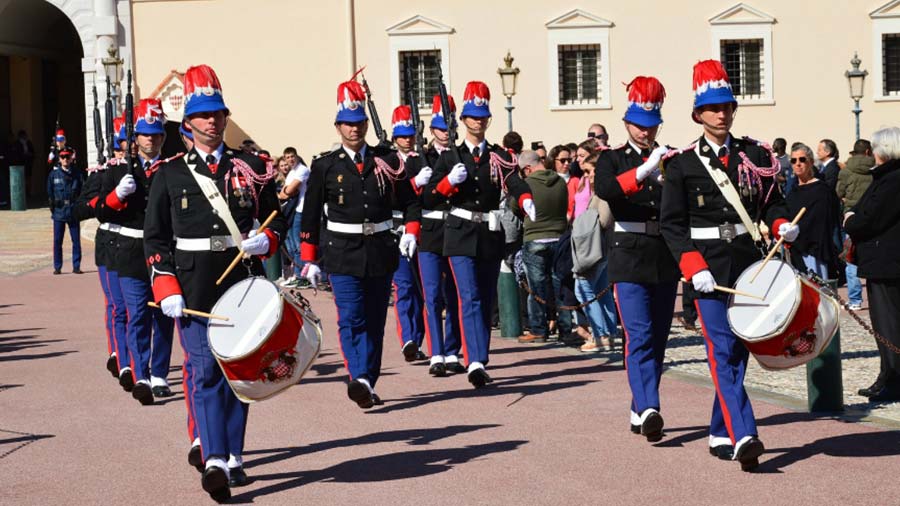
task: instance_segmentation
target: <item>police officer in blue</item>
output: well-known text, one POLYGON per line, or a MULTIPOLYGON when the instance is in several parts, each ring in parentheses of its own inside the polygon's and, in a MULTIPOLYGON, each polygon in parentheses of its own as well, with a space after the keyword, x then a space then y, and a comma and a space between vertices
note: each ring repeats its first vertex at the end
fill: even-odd
POLYGON ((666 94, 662 84, 654 77, 637 76, 627 87, 629 104, 623 119, 628 135, 628 141, 620 147, 602 152, 596 167, 595 193, 608 202, 615 219, 615 228, 609 255, 609 280, 615 284, 615 296, 625 332, 625 366, 632 395, 631 410, 631 431, 644 435, 649 442, 656 442, 662 438, 664 425, 660 410, 659 386, 663 370, 664 355, 671 324, 679 274, 674 258, 660 233, 659 221, 662 187, 659 165, 668 148, 656 144, 656 137, 662 121, 661 109, 666 94))
MULTIPOLYGON (((374 390, 380 374, 387 307, 391 289, 391 279, 400 262, 397 237, 391 233, 393 208, 404 209, 416 203, 409 179, 396 163, 397 159, 389 148, 369 146, 364 140, 368 127, 364 90, 354 79, 339 85, 335 128, 342 140, 339 148, 313 161, 302 213, 301 232, 301 259, 306 263, 303 274, 316 287, 323 269, 328 275, 337 308, 341 349, 349 376, 347 396, 361 408, 367 409, 381 402, 374 390), (327 224, 322 228, 327 205, 327 224)), ((405 228, 401 241, 407 248, 416 241, 418 223, 410 220, 407 210, 405 228)))
POLYGON ((460 145, 443 153, 437 161, 432 178, 423 193, 423 206, 427 209, 435 209, 449 200, 450 208, 445 221, 443 255, 449 258, 449 266, 457 288, 464 355, 467 363, 468 381, 477 389, 482 388, 492 381, 485 369, 489 359, 492 306, 496 292, 501 260, 504 252, 504 237, 499 224, 499 209, 501 190, 505 188, 522 210, 534 220, 536 211, 529 187, 516 173, 517 163, 506 150, 485 140, 486 130, 492 117, 489 107, 490 91, 485 83, 477 81, 467 83, 464 94, 464 103, 460 116, 467 134, 460 145))
POLYGON ((157 309, 148 307, 152 294, 149 277, 143 255, 143 243, 145 211, 150 188, 161 164, 160 152, 165 136, 165 119, 159 99, 143 99, 135 109, 135 141, 138 151, 131 168, 127 163, 114 165, 107 170, 102 183, 97 208, 97 217, 103 223, 107 223, 114 238, 113 243, 111 269, 116 272, 128 315, 127 328, 127 344, 129 360, 119 379, 125 388, 129 383, 127 375, 129 371, 133 380, 132 396, 143 405, 154 404, 154 397, 168 397, 173 395, 166 380, 169 369, 174 328, 174 321, 157 309))
POLYGON ((81 192, 83 183, 82 175, 75 166, 73 161, 74 151, 63 147, 59 152, 58 163, 51 171, 47 179, 47 190, 53 223, 53 274, 60 275, 63 262, 62 253, 62 243, 66 227, 68 227, 72 246, 72 253, 73 273, 82 274, 80 267, 81 259, 80 226, 78 219, 73 214, 73 209, 81 192))
MULTIPOLYGON (((451 207, 449 198, 437 199, 421 199, 422 205, 420 219, 421 227, 418 250, 418 260, 424 294, 426 334, 431 350, 429 373, 437 377, 445 376, 448 372, 457 373, 465 372, 465 368, 460 362, 461 345, 457 290, 450 270, 448 257, 443 256, 445 219, 451 207)), ((430 127, 434 140, 426 152, 427 166, 434 167, 442 153, 449 149, 449 128, 445 114, 441 109, 440 94, 433 97, 432 117, 430 127)), ((450 107, 449 118, 456 114, 453 97, 448 95, 450 107)), ((429 171, 427 181, 419 176, 425 171, 420 171, 414 180, 428 182, 431 176, 429 171)), ((418 189, 426 184, 417 184, 418 189)))

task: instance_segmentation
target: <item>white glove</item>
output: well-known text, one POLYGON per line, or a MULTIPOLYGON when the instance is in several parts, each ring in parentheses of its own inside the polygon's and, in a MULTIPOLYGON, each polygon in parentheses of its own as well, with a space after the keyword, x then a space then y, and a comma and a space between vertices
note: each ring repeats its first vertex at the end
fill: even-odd
POLYGON ((317 287, 321 279, 321 271, 319 267, 314 263, 307 263, 304 267, 301 274, 314 286, 312 287, 317 287))
POLYGON ((415 234, 405 233, 400 238, 399 248, 402 255, 408 258, 412 258, 415 252, 417 245, 415 234))
POLYGON ((417 188, 421 188, 428 184, 433 172, 431 167, 425 166, 418 173, 414 178, 414 182, 417 188))
POLYGON ((712 293, 716 284, 713 276, 709 270, 705 269, 694 274, 691 279, 694 289, 703 293, 712 293))
POLYGON ((669 149, 664 146, 659 146, 653 150, 647 160, 640 166, 636 169, 636 179, 638 182, 642 181, 650 175, 659 169, 659 162, 669 149))
POLYGON ((245 255, 263 255, 268 253, 270 247, 269 238, 265 233, 261 234, 257 233, 257 230, 251 230, 248 236, 248 238, 242 241, 240 246, 245 255))
POLYGON ((532 199, 525 199, 522 204, 523 210, 532 221, 536 221, 536 209, 534 203, 532 199))
POLYGON ((467 171, 465 165, 461 163, 457 163, 459 164, 454 165, 447 177, 451 185, 456 186, 460 184, 466 180, 467 176, 467 171))
POLYGON ((185 301, 182 295, 178 294, 171 295, 161 300, 160 307, 164 315, 173 318, 179 318, 184 316, 183 311, 185 308, 185 301))
POLYGON ((125 198, 135 192, 137 187, 133 175, 127 174, 121 178, 118 184, 115 189, 115 192, 120 201, 124 201, 125 198))
POLYGON ((779 236, 784 238, 785 242, 792 242, 796 240, 799 234, 799 226, 789 223, 782 223, 779 227, 778 232, 779 236))

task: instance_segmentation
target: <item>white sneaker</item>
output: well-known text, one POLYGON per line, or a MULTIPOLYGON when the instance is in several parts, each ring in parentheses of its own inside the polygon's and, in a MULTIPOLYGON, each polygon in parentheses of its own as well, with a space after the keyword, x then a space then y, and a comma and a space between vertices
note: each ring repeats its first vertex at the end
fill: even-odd
POLYGON ((858 311, 862 309, 862 305, 858 303, 850 303, 847 305, 847 309, 854 311, 858 311))

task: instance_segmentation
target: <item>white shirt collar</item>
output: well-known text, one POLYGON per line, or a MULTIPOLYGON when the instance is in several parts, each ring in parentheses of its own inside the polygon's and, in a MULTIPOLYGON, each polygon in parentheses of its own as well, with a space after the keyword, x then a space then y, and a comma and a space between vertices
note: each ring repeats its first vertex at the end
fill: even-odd
POLYGON ((822 165, 823 167, 827 165, 832 161, 835 159, 832 157, 828 157, 830 158, 827 158, 822 161, 822 165))
MULTIPOLYGON (((485 151, 486 143, 486 140, 482 140, 477 146, 479 149, 479 151, 482 155, 485 151)), ((469 139, 465 139, 464 142, 467 147, 468 148, 470 153, 473 151, 476 146, 477 145, 470 143, 469 139)))
MULTIPOLYGON (((355 158, 356 152, 344 145, 342 147, 346 154, 350 157, 351 161, 355 158)), ((367 146, 364 144, 360 150, 359 153, 363 161, 365 158, 367 146)))
POLYGON ((220 162, 224 151, 224 143, 221 143, 213 152, 209 153, 203 150, 199 145, 195 144, 194 148, 198 153, 201 158, 205 162, 207 156, 211 154, 215 159, 217 164, 220 162))
MULTIPOLYGON (((713 150, 716 155, 723 146, 717 144, 704 134, 704 138, 709 145, 713 150)), ((730 146, 731 139, 730 132, 726 138, 724 148, 725 146, 727 151, 730 151, 730 148, 727 146, 730 146)))

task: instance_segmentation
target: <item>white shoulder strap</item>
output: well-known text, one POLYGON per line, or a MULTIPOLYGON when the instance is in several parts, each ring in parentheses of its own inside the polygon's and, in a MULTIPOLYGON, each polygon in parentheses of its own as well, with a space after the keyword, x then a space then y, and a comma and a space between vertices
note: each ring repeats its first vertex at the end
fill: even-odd
POLYGON ((708 159, 700 154, 700 144, 699 143, 693 148, 698 158, 726 199, 735 209, 744 225, 750 233, 754 241, 759 241, 761 237, 760 231, 747 212, 736 189, 735 189, 728 176, 725 172, 717 168, 711 166, 708 159))
POLYGON ((232 216, 227 203, 219 191, 214 180, 206 176, 199 174, 196 170, 196 164, 187 163, 190 173, 194 178, 198 184, 203 194, 210 203, 214 211, 219 218, 223 220, 233 240, 239 245, 243 240, 242 235, 237 225, 232 216))

